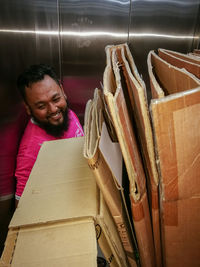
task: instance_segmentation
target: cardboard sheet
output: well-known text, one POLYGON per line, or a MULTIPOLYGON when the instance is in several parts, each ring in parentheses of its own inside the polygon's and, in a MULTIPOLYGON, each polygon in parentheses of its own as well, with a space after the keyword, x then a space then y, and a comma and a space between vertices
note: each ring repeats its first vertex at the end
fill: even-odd
POLYGON ((199 130, 200 116, 200 89, 198 88, 185 93, 181 93, 175 97, 170 96, 160 101, 154 100, 152 103, 152 114, 156 138, 157 147, 161 176, 161 205, 163 241, 165 266, 199 266, 200 258, 199 254, 200 240, 200 230, 198 222, 200 219, 200 186, 199 182, 200 164, 200 134, 199 130))
POLYGON ((113 144, 110 139, 105 122, 103 122, 103 104, 100 91, 97 88, 94 93, 94 100, 89 100, 86 106, 84 128, 85 133, 84 154, 92 171, 95 175, 96 181, 102 193, 112 215, 118 230, 128 261, 131 266, 136 266, 133 243, 134 241, 133 233, 126 208, 126 204, 123 200, 123 189, 120 184, 122 177, 122 156, 118 144, 113 144), (113 155, 112 152, 118 152, 118 155, 113 155), (101 126, 104 130, 102 132, 101 126), (101 143, 101 149, 99 144, 99 143, 101 143))
POLYGON ((200 80, 190 73, 183 69, 180 69, 170 64, 163 60, 152 51, 150 51, 148 55, 148 68, 152 93, 152 97, 155 98, 159 98, 172 94, 185 91, 191 89, 198 87, 200 84, 200 80))
POLYGON ((175 57, 180 59, 184 61, 185 61, 199 65, 200 63, 200 58, 196 58, 198 57, 194 58, 189 55, 190 54, 185 54, 170 50, 159 48, 158 51, 158 55, 160 56, 159 52, 161 52, 161 51, 175 57))
POLYGON ((158 58, 158 56, 153 55, 153 62, 157 64, 154 69, 156 78, 150 85, 155 86, 152 91, 156 92, 156 87, 165 84, 165 89, 169 95, 161 98, 155 99, 151 101, 151 112, 156 144, 157 158, 160 176, 160 190, 161 220, 162 242, 164 266, 168 267, 199 266, 200 258, 199 250, 200 244, 200 228, 198 222, 200 219, 200 186, 199 182, 200 164, 200 133, 199 129, 200 117, 200 92, 199 81, 194 76, 187 72, 176 68, 158 58), (171 74, 171 80, 166 80, 171 74), (180 77, 182 77, 182 81, 180 83, 180 77), (176 85, 176 90, 172 89, 176 85), (162 66, 159 68, 160 62, 162 66))
POLYGON ((22 198, 12 220, 6 244, 1 261, 10 266, 41 266, 45 267, 54 266, 97 266, 97 240, 100 248, 110 266, 118 266, 122 267, 127 266, 125 253, 115 224, 103 198, 98 189, 93 175, 83 155, 83 151, 84 137, 53 141, 44 143, 34 166, 30 179, 27 184, 22 198), (57 198, 55 198, 51 199, 54 192, 57 198))
POLYGON ((15 249, 12 261, 12 267, 24 267, 47 266, 51 267, 56 266, 86 266, 96 266, 97 257, 96 238, 94 223, 92 219, 91 220, 75 223, 58 223, 48 226, 44 225, 40 227, 36 226, 31 228, 19 230, 15 249))
POLYGON ((32 171, 26 187, 20 200, 19 205, 15 212, 10 224, 10 227, 19 227, 19 226, 57 221, 73 218, 73 219, 86 216, 95 216, 97 212, 97 203, 91 200, 96 198, 97 193, 97 188, 93 174, 88 167, 85 159, 82 155, 84 137, 70 139, 46 142, 42 146, 35 164, 32 171))
POLYGON ((121 75, 123 75, 126 81, 126 85, 128 89, 128 95, 131 100, 131 105, 134 119, 134 123, 136 126, 138 138, 140 145, 143 158, 145 163, 144 166, 146 171, 147 177, 147 184, 149 188, 149 196, 151 211, 152 224, 156 258, 156 262, 157 266, 161 266, 161 249, 160 232, 159 213, 158 176, 155 159, 156 160, 154 149, 153 135, 150 120, 148 105, 146 94, 146 88, 144 83, 139 75, 132 56, 128 47, 126 43, 125 45, 117 46, 116 49, 117 57, 121 71, 121 75))
POLYGON ((106 47, 107 63, 104 73, 104 94, 113 122, 122 152, 128 174, 130 185, 130 197, 133 221, 136 234, 140 257, 141 266, 155 266, 155 254, 149 210, 148 201, 146 194, 146 180, 140 154, 139 152, 134 130, 133 131, 132 118, 131 105, 128 96, 127 87, 122 76, 121 75, 115 47, 110 46, 106 47))
POLYGON ((163 49, 158 49, 158 55, 164 60, 172 65, 173 65, 179 68, 183 68, 187 70, 189 72, 193 74, 198 78, 200 78, 200 61, 195 60, 188 56, 180 53, 178 53, 163 49))

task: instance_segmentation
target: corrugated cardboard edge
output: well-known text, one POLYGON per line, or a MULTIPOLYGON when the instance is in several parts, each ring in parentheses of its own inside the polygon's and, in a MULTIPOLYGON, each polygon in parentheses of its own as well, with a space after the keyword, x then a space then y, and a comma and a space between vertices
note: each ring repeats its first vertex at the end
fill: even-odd
MULTIPOLYGON (((98 215, 97 216, 96 221, 100 226, 103 231, 104 234, 107 242, 112 251, 112 253, 113 254, 108 257, 108 262, 112 267, 112 260, 114 258, 118 265, 119 266, 123 267, 124 266, 128 266, 128 264, 126 256, 124 252, 124 249, 119 236, 118 233, 116 226, 111 215, 105 202, 103 198, 103 196, 101 193, 100 200, 100 211, 98 215), (113 255, 113 258, 112 259, 112 255, 113 255)), ((103 248, 102 246, 102 250, 103 252, 103 248)), ((136 262, 135 265, 136 267, 136 262)))
POLYGON ((134 256, 133 241, 130 237, 133 236, 133 231, 129 220, 125 221, 125 214, 121 214, 124 208, 127 213, 126 205, 123 197, 121 198, 123 191, 121 187, 118 183, 113 175, 102 154, 99 148, 96 147, 99 145, 100 129, 95 134, 92 130, 93 127, 97 128, 101 127, 101 122, 99 123, 98 117, 101 116, 102 110, 98 108, 95 104, 94 99, 86 105, 85 120, 85 129, 86 127, 85 135, 86 133, 83 153, 85 158, 88 160, 88 164, 91 169, 95 175, 96 181, 100 189, 109 208, 114 220, 116 225, 123 245, 127 255, 129 259, 132 263, 135 262, 134 256), (92 135, 97 142, 93 143, 93 147, 88 147, 89 141, 92 135), (92 120, 96 121, 96 125, 92 124, 91 121, 92 120), (131 228, 129 230, 128 224, 131 228))
POLYGON ((151 126, 150 122, 150 118, 146 96, 146 89, 144 84, 141 80, 138 73, 131 54, 128 47, 127 45, 125 52, 123 47, 117 50, 119 62, 122 67, 127 83, 129 83, 132 88, 133 99, 134 103, 133 102, 135 112, 135 116, 137 115, 136 123, 138 124, 139 137, 142 138, 141 143, 143 150, 143 155, 146 161, 148 177, 150 180, 148 184, 150 186, 151 198, 152 223, 153 227, 154 241, 156 254, 156 258, 157 266, 161 266, 161 247, 160 234, 159 211, 158 183, 158 174, 156 164, 156 158, 154 148, 153 135, 151 126), (140 83, 137 82, 132 73, 133 71, 138 80, 140 78, 140 83))
MULTIPOLYGON (((108 91, 107 92, 108 85, 108 81, 107 81, 111 75, 110 74, 112 73, 112 69, 110 65, 107 65, 104 74, 104 92, 106 101, 108 104, 109 111, 111 115, 114 125, 118 125, 119 126, 115 128, 118 138, 118 140, 124 140, 124 136, 122 134, 122 130, 119 123, 119 119, 115 111, 115 105, 112 93, 108 91)), ((131 178, 130 183, 130 194, 134 194, 135 195, 136 191, 135 178, 135 171, 131 171, 132 168, 127 154, 124 146, 125 145, 121 146, 123 156, 124 155, 125 155, 125 159, 127 163, 127 171, 128 171, 131 178)), ((138 196, 134 196, 139 200, 139 193, 138 196)))
POLYGON ((5 267, 11 266, 11 264, 15 248, 16 243, 17 241, 18 233, 18 229, 12 230, 14 229, 10 229, 8 232, 6 240, 5 245, 1 258, 0 266, 5 267))
POLYGON ((185 59, 179 58, 180 57, 176 56, 176 53, 171 54, 166 51, 162 49, 158 49, 158 54, 160 58, 161 58, 172 65, 173 65, 179 68, 183 68, 187 70, 189 72, 193 74, 198 78, 200 78, 200 61, 198 64, 190 62, 185 59))
POLYGON ((186 70, 175 67, 159 57, 155 52, 151 52, 151 63, 155 71, 156 80, 155 85, 159 83, 165 93, 165 95, 171 95, 175 93, 177 93, 181 91, 186 91, 197 87, 200 85, 200 81, 197 77, 186 70))
POLYGON ((199 65, 200 63, 200 58, 193 58, 187 54, 185 54, 178 52, 170 50, 160 48, 159 47, 158 52, 161 51, 165 53, 169 54, 173 56, 188 62, 193 63, 199 65))
MULTIPOLYGON (((92 216, 96 214, 97 208, 94 203, 90 200, 98 194, 97 186, 94 177, 89 168, 87 162, 82 153, 84 137, 75 138, 52 141, 44 143, 40 151, 36 162, 33 168, 22 197, 20 200, 19 205, 15 212, 9 227, 18 227, 26 225, 41 223, 46 223, 49 221, 60 221, 72 218, 78 218, 86 216, 92 216), (58 201, 62 201, 66 202, 67 200, 68 205, 73 205, 75 195, 79 204, 74 205, 74 209, 64 209, 63 211, 61 206, 57 204, 58 201), (81 184, 84 184, 82 194, 78 194, 81 184), (45 178, 40 183, 41 175, 45 178), (71 175, 75 175, 75 179, 71 179, 71 175), (73 192, 71 189, 69 185, 72 185, 73 192), (81 208, 86 205, 87 209, 81 208), (70 149, 72 153, 68 153, 70 149), (51 205, 51 209, 47 208, 51 205)), ((60 204, 64 206, 63 202, 60 204)))
POLYGON ((148 53, 147 61, 148 71, 150 79, 151 92, 153 100, 154 98, 156 99, 161 98, 165 96, 164 92, 157 82, 154 75, 152 63, 151 59, 153 51, 153 50, 148 53))
MULTIPOLYGON (((23 259, 19 258, 18 257, 19 250, 18 243, 18 239, 20 240, 22 246, 23 242, 22 244, 23 237, 22 236, 29 234, 35 235, 39 231, 48 231, 50 230, 54 232, 56 229, 63 228, 67 228, 72 229, 72 226, 76 231, 77 227, 80 227, 79 232, 81 228, 83 224, 88 225, 88 222, 93 228, 93 232, 90 231, 91 237, 93 234, 94 238, 93 243, 92 245, 91 243, 90 250, 92 257, 87 260, 88 261, 93 262, 91 266, 96 266, 97 248, 96 242, 96 238, 94 222, 94 218, 81 218, 80 220, 60 222, 60 221, 54 223, 42 224, 35 225, 22 227, 16 230, 14 230, 16 234, 16 239, 10 242, 9 237, 7 239, 8 243, 7 247, 5 247, 4 253, 7 254, 12 255, 9 259, 9 265, 7 266, 13 266, 13 264, 18 266, 19 262, 23 259)), ((84 255, 85 259, 87 259, 88 255, 87 253, 83 254, 79 254, 74 253, 74 255, 68 255, 71 259, 76 258, 79 263, 80 264, 82 263, 82 256, 84 255), (78 255, 79 255, 79 259, 78 260, 78 255)), ((45 242, 46 251, 48 251, 48 248, 49 244, 45 242)), ((9 231, 9 235, 12 235, 13 230, 11 228, 9 231)), ((30 241, 27 245, 32 249, 32 245, 30 241)), ((34 255, 34 260, 38 261, 37 260, 37 255, 34 255)), ((21 249, 20 253, 23 255, 23 251, 21 249)), ((39 242, 38 244, 33 244, 39 246, 40 246, 39 242)), ((76 242, 80 242, 80 240, 76 240, 76 242)), ((53 260, 57 260, 56 258, 52 258, 53 260)), ((68 243, 71 242, 71 238, 68 242, 68 243)), ((85 239, 80 239, 84 241, 85 243, 85 239)), ((32 256, 34 253, 34 251, 32 251, 32 256)), ((77 265, 76 265, 77 267, 81 265, 77 265)), ((42 246, 41 251, 43 248, 42 246)), ((53 239, 52 242, 54 242, 53 239)))
MULTIPOLYGON (((110 112, 113 112, 113 121, 115 121, 116 131, 117 132, 119 141, 126 165, 130 181, 130 197, 132 204, 135 203, 141 212, 141 206, 143 209, 142 218, 139 218, 140 222, 135 225, 137 227, 136 232, 136 236, 139 241, 143 239, 138 235, 142 234, 140 231, 141 225, 148 228, 151 224, 148 204, 143 206, 140 205, 141 200, 144 195, 145 190, 145 179, 144 172, 142 168, 140 170, 141 162, 138 154, 134 154, 139 152, 134 150, 132 155, 128 149, 137 149, 136 143, 134 144, 135 140, 133 135, 132 143, 126 144, 125 140, 129 140, 129 136, 133 134, 130 121, 128 124, 126 121, 129 116, 128 114, 124 115, 124 111, 128 112, 125 106, 125 102, 123 98, 123 94, 121 86, 119 71, 114 53, 115 48, 109 51, 109 46, 106 50, 107 58, 112 55, 112 61, 116 63, 113 67, 115 74, 115 82, 112 71, 111 62, 107 64, 104 73, 104 91, 105 97, 110 108, 110 112), (137 167, 137 172, 135 169, 132 162, 133 158, 137 167), (123 108, 123 112, 119 112, 119 108, 123 108), (124 134, 124 129, 127 129, 128 126, 128 130, 124 134), (115 88, 112 93, 112 85, 114 89, 115 88), (137 191, 132 191, 135 190, 137 185, 137 191), (149 222, 149 226, 145 225, 149 222), (123 136, 125 134, 129 135, 127 136, 123 136), (145 217, 148 218, 146 222, 145 217), (131 159, 131 155, 134 157, 131 159), (121 116, 119 119, 119 114, 121 116), (135 186, 133 183, 134 180, 135 186), (124 106, 120 105, 124 104, 124 106), (129 151, 129 153, 126 152, 129 151)), ((144 239, 147 241, 147 249, 149 253, 141 253, 142 261, 143 266, 155 266, 154 260, 154 247, 153 243, 152 230, 148 231, 144 231, 143 234, 146 235, 144 239), (150 258, 147 257, 150 256, 150 258)), ((132 213, 135 210, 132 206, 132 213)), ((143 249, 141 245, 140 247, 141 251, 143 249)), ((134 219, 134 213, 133 216, 134 219)))

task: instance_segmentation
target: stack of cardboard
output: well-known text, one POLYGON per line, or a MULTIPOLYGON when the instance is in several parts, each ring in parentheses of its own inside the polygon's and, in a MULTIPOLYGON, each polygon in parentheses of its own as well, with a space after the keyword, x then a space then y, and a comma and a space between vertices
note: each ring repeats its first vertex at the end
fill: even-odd
POLYGON ((190 63, 186 56, 180 60, 179 54, 160 49, 159 52, 160 57, 151 51, 148 56, 148 64, 149 74, 153 99, 151 102, 151 110, 155 141, 155 146, 160 177, 160 210, 162 239, 163 261, 165 267, 178 267, 199 266, 200 260, 199 248, 200 248, 200 167, 200 104, 200 80, 183 68, 184 67, 196 74, 199 78, 199 64, 190 63), (178 65, 181 69, 170 64, 171 63, 178 65))
POLYGON ((86 106, 84 130, 85 134, 84 156, 85 156, 91 169, 95 173, 96 181, 101 191, 113 217, 126 253, 128 262, 130 266, 136 266, 134 255, 134 248, 137 244, 134 244, 132 227, 130 221, 129 214, 128 214, 122 186, 122 158, 119 147, 117 143, 113 143, 109 137, 106 125, 104 121, 105 111, 100 90, 96 89, 95 91, 93 100, 89 100, 86 106))
POLYGON ((159 57, 171 64, 179 68, 183 68, 187 70, 189 72, 193 74, 198 78, 200 78, 200 60, 192 58, 190 56, 182 54, 177 52, 164 49, 158 49, 158 53, 159 57))
POLYGON ((23 267, 40 266, 44 267, 59 266, 78 266, 97 266, 97 239, 102 252, 110 266, 126 266, 126 257, 116 228, 111 215, 96 185, 95 179, 86 161, 83 156, 83 149, 84 137, 48 142, 43 144, 36 162, 34 166, 24 192, 9 227, 9 231, 1 261, 1 266, 23 267))
MULTIPOLYGON (((132 64, 133 71, 130 69, 129 64, 125 57, 125 54, 130 56, 128 48, 125 44, 118 46, 110 46, 106 47, 107 63, 104 74, 103 85, 103 91, 106 102, 117 136, 127 170, 129 181, 129 191, 133 221, 139 252, 141 266, 155 266, 155 252, 153 240, 152 227, 150 216, 147 192, 145 172, 143 167, 141 155, 137 140, 136 133, 134 127, 134 114, 136 109, 147 102, 141 103, 145 97, 143 89, 144 89, 144 85, 141 79, 137 79, 139 75, 135 78, 134 77, 137 72, 136 66, 132 64), (126 63, 123 67, 128 69, 124 74, 120 60, 120 56, 126 63), (135 101, 134 96, 138 97, 139 92, 141 86, 141 102, 137 102, 138 98, 135 101), (127 75, 131 75, 131 80, 127 80, 127 75), (130 82, 133 82, 130 87, 129 84, 130 82)), ((138 123, 138 126, 141 130, 145 144, 143 148, 147 150, 147 146, 148 140, 145 139, 145 133, 144 133, 146 125, 138 123)), ((143 120, 143 113, 135 119, 139 122, 142 117, 143 120)), ((151 177, 154 184, 157 178, 151 177)), ((141 109, 136 111, 139 113, 141 109)), ((150 158, 146 158, 149 162, 150 158)), ((157 190, 156 185, 154 190, 157 190)))
POLYGON ((97 266, 97 243, 110 266, 171 267, 198 267, 200 262, 200 156, 200 62, 197 56, 187 55, 164 49, 159 49, 157 54, 151 50, 147 60, 152 96, 149 110, 145 85, 139 74, 127 44, 106 47, 107 62, 103 79, 103 91, 95 89, 93 98, 86 104, 84 127, 85 137, 47 142, 43 144, 18 207, 10 224, 9 231, 1 261, 0 266, 15 266, 19 267, 52 266, 97 266), (128 183, 128 199, 125 195, 128 183), (122 171, 124 161, 126 169, 122 171), (139 252, 139 261, 136 257, 139 252))
POLYGON ((193 52, 194 55, 199 56, 200 56, 200 49, 194 49, 193 52))

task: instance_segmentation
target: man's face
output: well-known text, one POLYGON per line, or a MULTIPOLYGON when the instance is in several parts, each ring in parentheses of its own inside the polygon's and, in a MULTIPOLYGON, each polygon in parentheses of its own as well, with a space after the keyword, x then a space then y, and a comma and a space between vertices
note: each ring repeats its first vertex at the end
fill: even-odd
POLYGON ((67 128, 66 124, 67 106, 66 98, 63 90, 49 75, 45 75, 43 80, 33 83, 30 87, 26 88, 26 107, 28 114, 32 116, 37 123, 48 132, 53 135, 58 136, 67 128), (55 135, 54 133, 55 130, 55 135))
POLYGON ((63 113, 66 109, 67 105, 65 97, 63 90, 52 78, 47 75, 45 75, 43 80, 33 83, 30 87, 26 88, 26 92, 27 110, 29 114, 34 116, 39 122, 43 123, 48 123, 52 125, 57 125, 61 124, 64 120, 63 113))

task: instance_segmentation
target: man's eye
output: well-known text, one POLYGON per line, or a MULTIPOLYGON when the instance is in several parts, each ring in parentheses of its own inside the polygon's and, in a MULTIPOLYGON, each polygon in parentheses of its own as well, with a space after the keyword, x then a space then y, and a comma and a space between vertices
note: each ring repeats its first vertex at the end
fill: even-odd
POLYGON ((42 110, 43 109, 46 107, 43 105, 39 106, 38 105, 38 109, 42 110))
POLYGON ((60 98, 61 97, 56 97, 58 98, 54 98, 53 101, 54 102, 59 102, 60 98))

